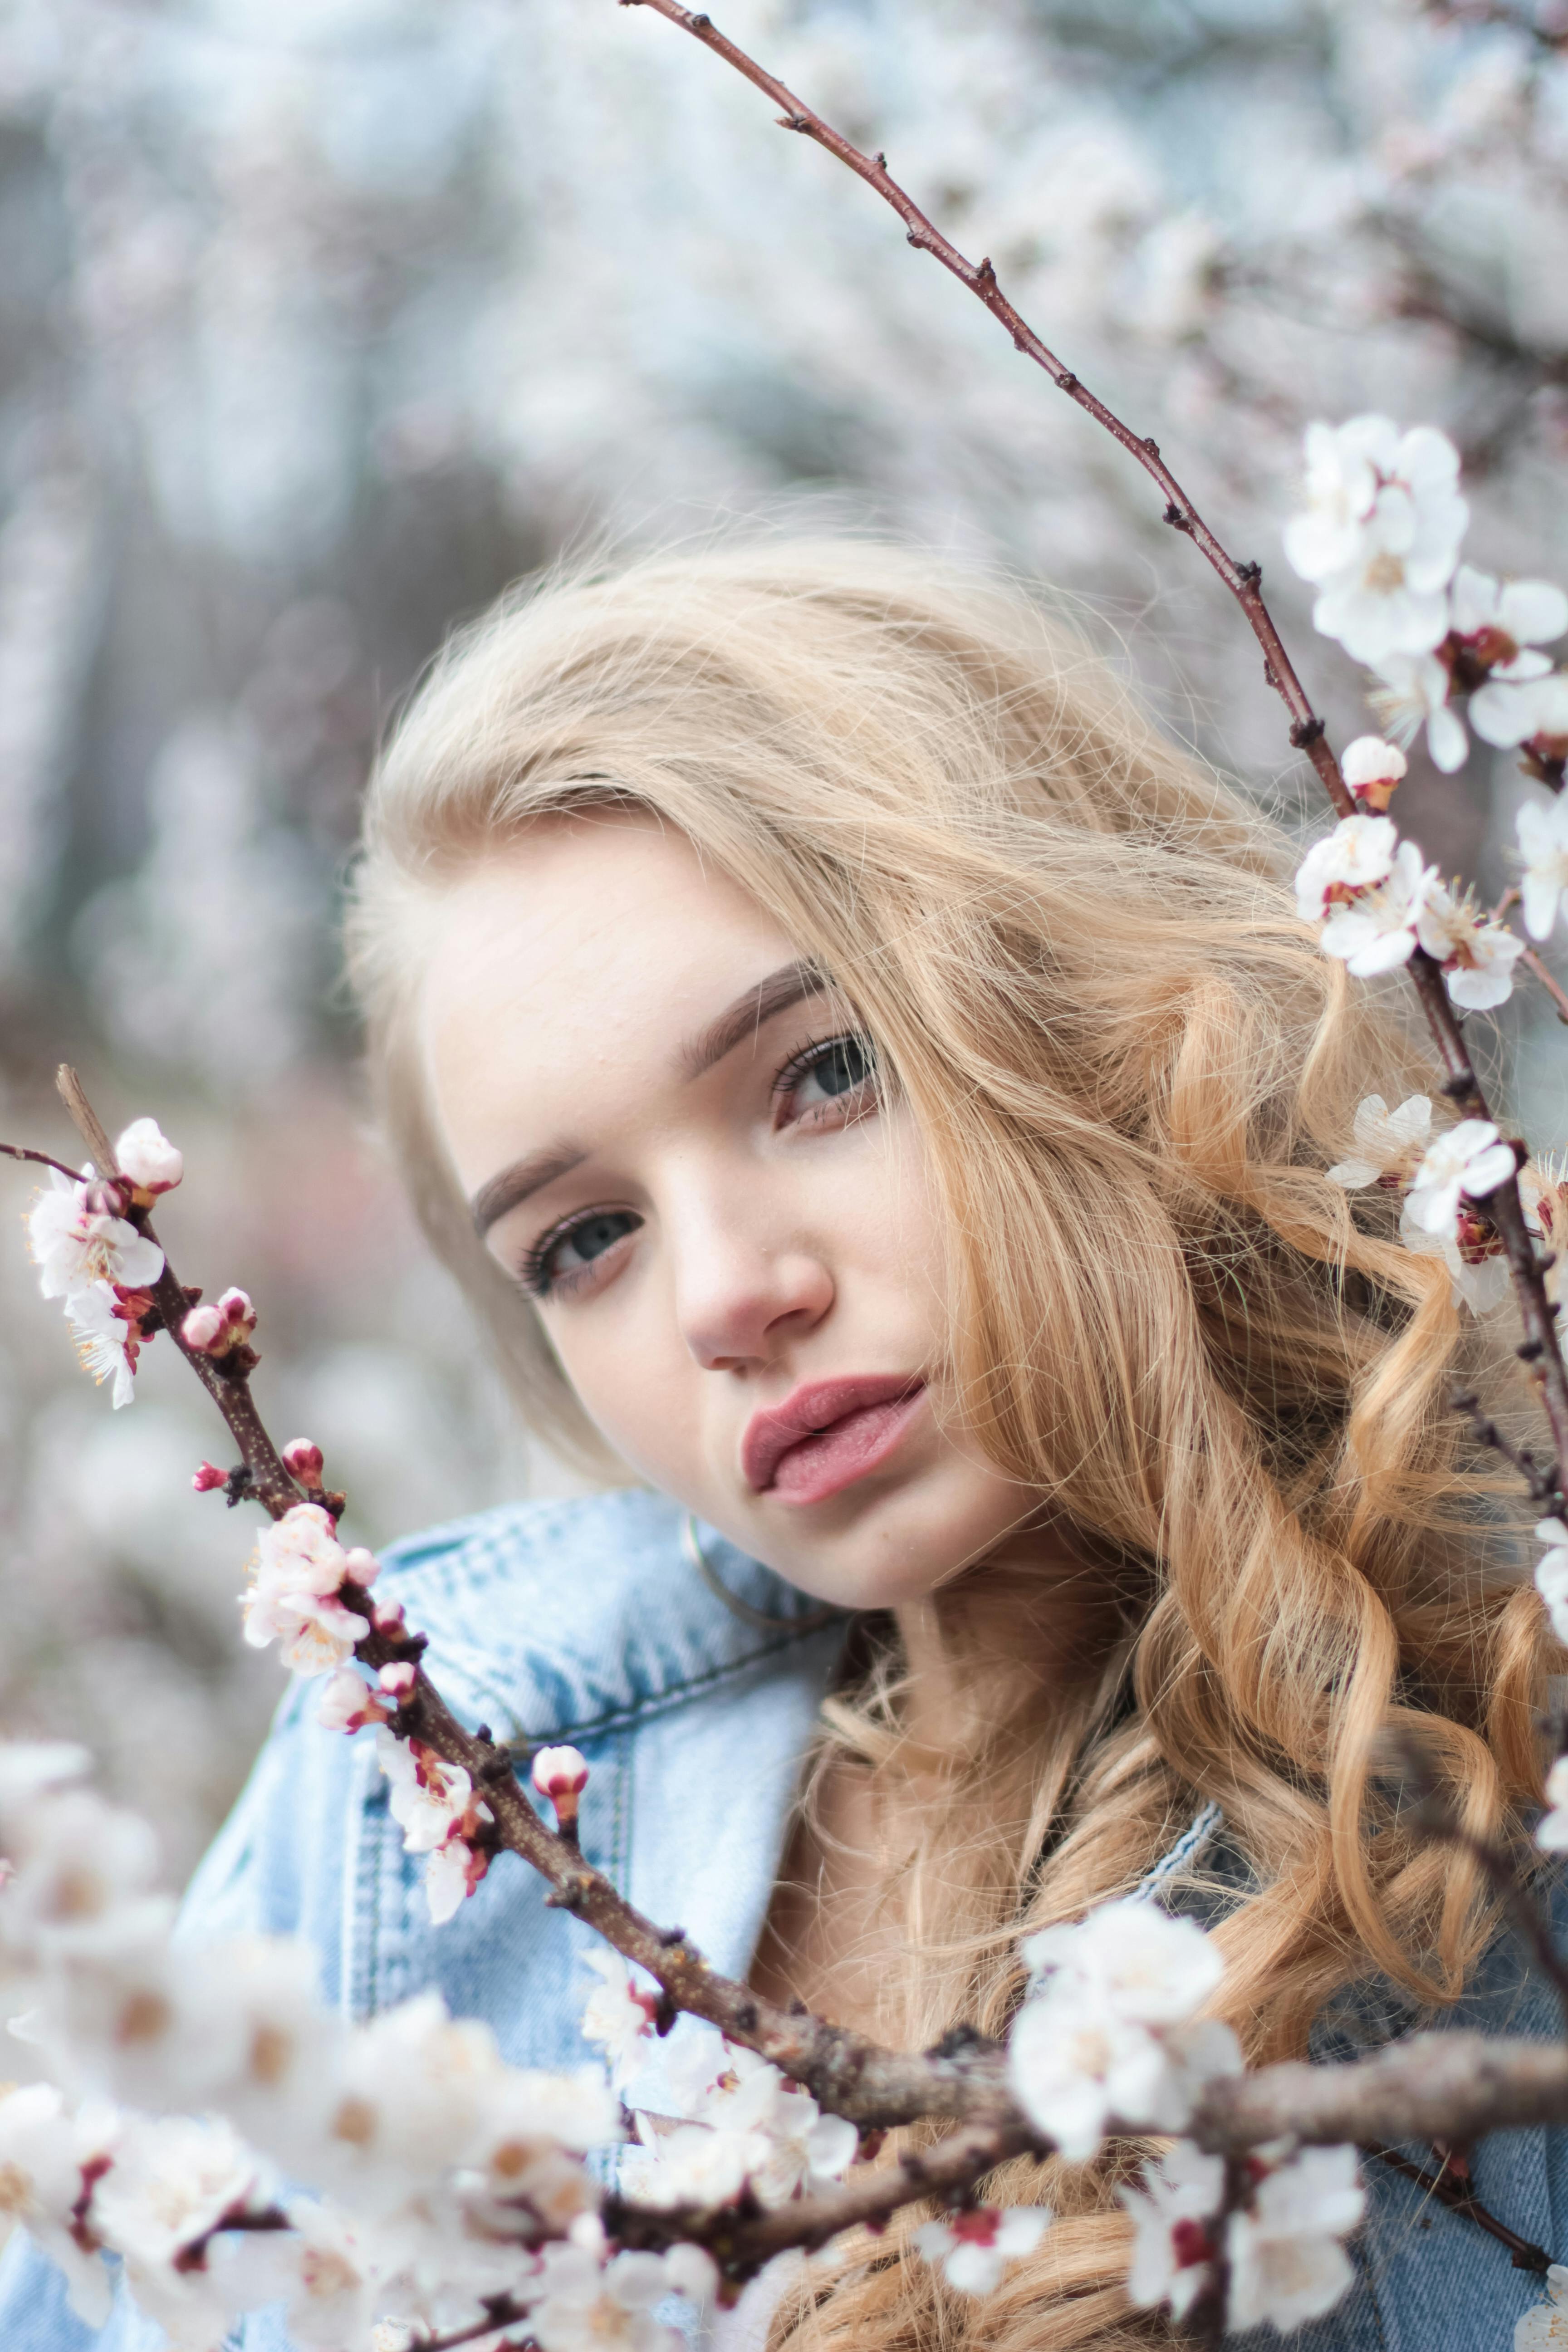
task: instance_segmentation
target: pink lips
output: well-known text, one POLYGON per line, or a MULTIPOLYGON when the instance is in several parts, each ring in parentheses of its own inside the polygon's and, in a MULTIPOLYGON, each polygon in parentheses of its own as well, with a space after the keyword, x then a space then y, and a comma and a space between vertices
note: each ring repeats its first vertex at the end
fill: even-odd
POLYGON ((924 1382, 906 1375, 829 1380, 803 1384, 782 1406, 755 1412, 743 1433, 741 1456, 742 1474, 754 1492, 773 1491, 790 1503, 807 1504, 828 1498, 871 1471, 895 1449, 924 1396, 924 1382))

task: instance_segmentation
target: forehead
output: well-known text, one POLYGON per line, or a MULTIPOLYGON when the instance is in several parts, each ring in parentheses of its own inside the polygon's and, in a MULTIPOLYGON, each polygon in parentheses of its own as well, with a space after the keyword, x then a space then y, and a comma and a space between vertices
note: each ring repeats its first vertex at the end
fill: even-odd
POLYGON ((631 1095, 666 1080, 681 1038, 796 953, 785 934, 741 887, 703 862, 685 835, 641 814, 617 812, 541 824, 465 871, 446 891, 431 915, 421 999, 422 1045, 435 1108, 465 1187, 484 1181, 505 1156, 614 1117, 631 1095))

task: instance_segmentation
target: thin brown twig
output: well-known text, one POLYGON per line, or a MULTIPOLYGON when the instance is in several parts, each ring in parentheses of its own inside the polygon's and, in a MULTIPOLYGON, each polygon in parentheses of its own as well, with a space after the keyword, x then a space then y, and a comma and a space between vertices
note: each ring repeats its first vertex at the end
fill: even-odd
POLYGON ((35 1163, 50 1169, 68 1178, 73 1184, 81 1182, 80 1172, 46 1152, 0 1142, 0 1153, 18 1160, 35 1163))
POLYGON ((1506 2226, 1478 2197, 1467 2173, 1458 2178, 1447 2156, 1437 2172, 1431 2172, 1389 2147, 1372 2145, 1363 2152, 1412 2181, 1435 2201, 1471 2221, 1510 2250, 1514 2267, 1543 2275, 1552 2267, 1553 2257, 1545 2250, 1506 2226))
MULTIPOLYGON (((248 1370, 194 1349, 184 1342, 181 1329, 185 1315, 201 1295, 179 1284, 165 1251, 163 1271, 151 1292, 156 1310, 172 1341, 191 1366, 217 1407, 237 1443, 251 1482, 250 1491, 276 1520, 297 1504, 311 1499, 289 1473, 266 1430, 250 1392, 248 1370)), ((73 1069, 62 1064, 58 1077, 58 1090, 102 1177, 111 1179, 117 1175, 112 1147, 73 1069)), ((127 1214, 147 1238, 162 1247, 146 1212, 132 1206, 127 1214)))
MULTIPOLYGON (((1289 741, 1309 755, 1333 807, 1342 817, 1356 813, 1323 727, 1305 691, 1260 593, 1261 566, 1232 557, 1166 465, 1153 438, 1139 435, 1093 394, 1046 344, 1005 296, 989 257, 973 264, 947 238, 889 173, 883 155, 868 156, 739 46, 717 30, 708 14, 691 11, 676 0, 619 0, 619 5, 646 6, 700 42, 781 108, 780 126, 809 138, 865 182, 903 220, 909 243, 931 255, 986 307, 1022 352, 1144 468, 1165 499, 1164 521, 1191 539, 1236 600, 1263 651, 1265 678, 1290 713, 1289 741)), ((1530 1352, 1531 1374, 1553 1435, 1555 1486, 1560 1496, 1568 1458, 1568 1374, 1515 1176, 1488 1197, 1487 1211, 1504 1247, 1530 1352)), ((1466 1118, 1492 1118, 1437 962, 1418 948, 1406 966, 1446 1073, 1444 1090, 1466 1118)), ((1562 787, 1563 761, 1536 762, 1543 780, 1562 787)))

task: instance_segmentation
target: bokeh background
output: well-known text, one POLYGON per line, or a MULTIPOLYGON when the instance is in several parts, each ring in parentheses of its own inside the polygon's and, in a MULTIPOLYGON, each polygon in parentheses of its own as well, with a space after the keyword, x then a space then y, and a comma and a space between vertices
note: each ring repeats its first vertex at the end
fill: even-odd
MULTIPOLYGON (((1173 726, 1288 811, 1307 804, 1250 637, 1127 459, 1050 389, 864 190, 684 36, 616 0, 0 0, 0 1133, 69 1150, 49 1077, 62 1056, 80 1065, 110 1126, 150 1109, 186 1149, 188 1181, 161 1222, 185 1279, 249 1286, 262 1308, 260 1398, 277 1433, 318 1437, 369 1541, 566 1477, 517 1433, 456 1300, 423 1256, 363 1119, 333 933, 360 788, 378 734, 447 627, 562 549, 684 534, 781 499, 883 521, 1072 591, 1173 726)), ((1568 572, 1568 0, 729 0, 721 20, 894 169, 971 251, 988 251, 1026 316, 1166 452, 1234 550, 1260 556, 1306 677, 1342 736, 1366 724, 1354 669, 1306 626, 1306 599, 1277 555, 1306 421, 1374 407, 1451 431, 1467 461, 1473 560, 1511 572, 1568 572)), ((187 1480, 221 1433, 155 1346, 132 1409, 115 1415, 77 1370, 58 1309, 40 1301, 17 1229, 0 1258, 0 1724, 81 1735, 162 1826, 173 1870, 185 1868, 237 1787, 278 1691, 275 1661, 239 1649, 235 1596, 250 1532, 187 1480)), ((1510 757, 1480 753, 1452 781, 1417 761, 1400 811, 1430 854, 1496 893, 1520 784, 1510 757)), ((1567 1043, 1537 997, 1497 1038, 1538 1144, 1568 1135, 1567 1043)), ((31 1196, 26 1172, 0 1171, 7 1218, 31 1196)))

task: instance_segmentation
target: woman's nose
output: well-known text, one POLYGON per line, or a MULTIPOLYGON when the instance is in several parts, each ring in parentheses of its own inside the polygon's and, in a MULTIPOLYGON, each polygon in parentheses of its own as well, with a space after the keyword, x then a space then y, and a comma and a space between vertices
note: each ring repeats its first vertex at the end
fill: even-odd
POLYGON ((774 1360, 784 1347, 815 1328, 832 1305, 836 1288, 829 1267, 818 1252, 786 1234, 774 1238, 708 1222, 683 1235, 677 1276, 677 1312, 685 1341, 698 1365, 715 1371, 759 1369, 774 1360))

